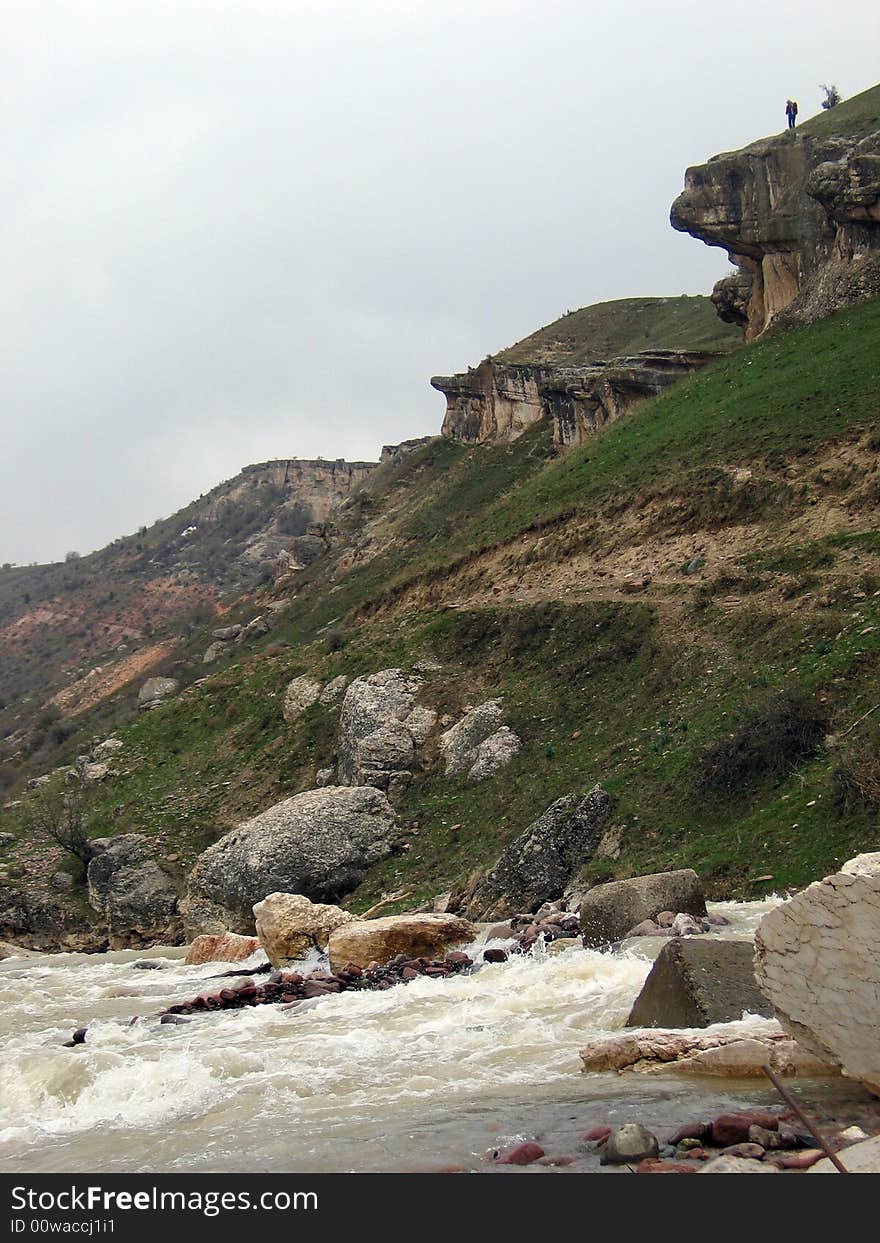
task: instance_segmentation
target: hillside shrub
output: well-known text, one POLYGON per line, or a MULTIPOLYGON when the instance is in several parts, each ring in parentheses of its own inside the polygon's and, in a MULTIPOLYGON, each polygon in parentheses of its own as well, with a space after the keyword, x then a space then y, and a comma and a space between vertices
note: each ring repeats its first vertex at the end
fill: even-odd
POLYGON ((698 783, 703 789, 731 793, 769 777, 783 777, 800 761, 815 755, 820 748, 828 727, 827 711, 807 695, 797 690, 783 693, 743 718, 737 729, 730 735, 704 747, 698 758, 698 783))

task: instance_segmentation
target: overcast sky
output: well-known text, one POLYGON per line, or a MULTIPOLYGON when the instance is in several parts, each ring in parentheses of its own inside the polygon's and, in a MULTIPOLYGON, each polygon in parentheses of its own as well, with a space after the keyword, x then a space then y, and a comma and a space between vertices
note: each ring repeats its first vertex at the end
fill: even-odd
POLYGON ((0 0, 0 85, 3 151, 0 202, 0 561, 58 560, 70 549, 86 552, 171 512, 250 462, 289 456, 375 458, 382 444, 438 431, 445 404, 428 377, 463 369, 572 308, 617 297, 707 292, 728 267, 723 253, 670 230, 667 213, 688 165, 783 127, 786 96, 799 98, 802 120, 820 109, 820 82, 835 82, 848 97, 876 80, 880 9, 876 1, 738 3, 554 0, 144 0, 0 0))

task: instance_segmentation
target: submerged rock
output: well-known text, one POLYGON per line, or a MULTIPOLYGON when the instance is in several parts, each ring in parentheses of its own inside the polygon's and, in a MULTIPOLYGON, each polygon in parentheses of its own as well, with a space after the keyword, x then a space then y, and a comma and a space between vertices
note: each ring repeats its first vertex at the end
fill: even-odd
POLYGON ((601 1150, 600 1164, 628 1164, 638 1162, 646 1158, 656 1158, 659 1153, 659 1144, 657 1138, 641 1124, 629 1123, 613 1130, 609 1134, 601 1150))

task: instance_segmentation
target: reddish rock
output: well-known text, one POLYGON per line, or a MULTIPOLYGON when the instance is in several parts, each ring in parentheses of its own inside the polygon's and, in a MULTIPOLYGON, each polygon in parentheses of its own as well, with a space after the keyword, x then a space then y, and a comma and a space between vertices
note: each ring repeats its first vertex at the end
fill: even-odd
POLYGON ((644 1158, 635 1168, 636 1173, 664 1174, 681 1173, 689 1174, 697 1172, 695 1166, 684 1162, 654 1158, 644 1158))
POLYGON ((445 961, 453 965, 466 966, 472 964, 472 959, 465 953, 461 951, 450 951, 445 956, 445 961))
POLYGON ((585 1142, 604 1142, 611 1133, 611 1126, 603 1126, 594 1127, 583 1134, 582 1139, 585 1142))
POLYGON ((507 1153, 500 1156, 495 1160, 498 1165, 514 1165, 523 1166, 537 1162, 546 1155, 544 1151, 537 1143, 527 1141, 518 1145, 507 1153))
POLYGON ((508 954, 503 949, 497 948, 490 948, 483 951, 483 961, 490 963, 499 963, 508 961, 508 954))
POLYGON ((401 978, 405 981, 409 981, 419 977, 421 973, 415 968, 407 966, 402 969, 401 978))
POLYGON ((775 1130, 778 1125, 778 1115, 757 1109, 746 1111, 719 1115, 711 1124, 711 1139, 714 1144, 722 1148, 749 1140, 749 1127, 754 1126, 764 1127, 768 1130, 775 1130))

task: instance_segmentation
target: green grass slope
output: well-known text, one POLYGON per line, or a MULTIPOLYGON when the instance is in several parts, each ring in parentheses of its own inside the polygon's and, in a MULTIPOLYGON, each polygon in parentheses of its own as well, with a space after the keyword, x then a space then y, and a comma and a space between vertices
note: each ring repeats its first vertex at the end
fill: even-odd
MULTIPOLYGON (((679 866, 696 867, 715 895, 750 895, 809 882, 860 850, 876 848, 880 798, 880 615, 880 303, 874 301, 743 348, 640 407, 579 450, 557 457, 540 424, 508 446, 464 446, 436 440, 384 474, 381 489, 365 489, 344 515, 354 562, 343 574, 329 558, 300 575, 275 628, 255 650, 236 649, 226 663, 194 681, 179 699, 125 727, 120 775, 98 788, 93 832, 146 831, 182 880, 196 853, 237 821, 314 782, 315 771, 333 762, 339 707, 314 705, 292 726, 282 722, 281 698, 288 679, 305 672, 325 680, 436 656, 442 667, 426 678, 422 700, 453 716, 482 697, 503 695, 507 720, 524 741, 511 765, 486 783, 447 780, 433 764, 415 778, 398 809, 407 834, 403 849, 374 869, 348 903, 361 911, 388 893, 404 892, 403 907, 463 883, 556 798, 601 780, 614 795, 620 853, 590 865, 594 876, 609 877, 679 866), (662 567, 662 588, 627 597, 597 568, 640 548, 640 541, 667 541, 673 563, 662 567), (679 539, 692 535, 732 550, 701 578, 673 562, 679 539), (509 574, 523 585, 494 595, 509 574)), ((2 823, 23 836, 9 856, 11 879, 26 873, 29 841, 14 810, 2 823)), ((90 725, 83 721, 72 747, 86 743, 90 725)))
POLYGON ((570 312, 495 356, 498 362, 513 364, 584 364, 651 350, 695 350, 724 353, 740 344, 741 334, 737 327, 720 321, 708 297, 682 295, 678 297, 622 299, 596 304, 570 312))

